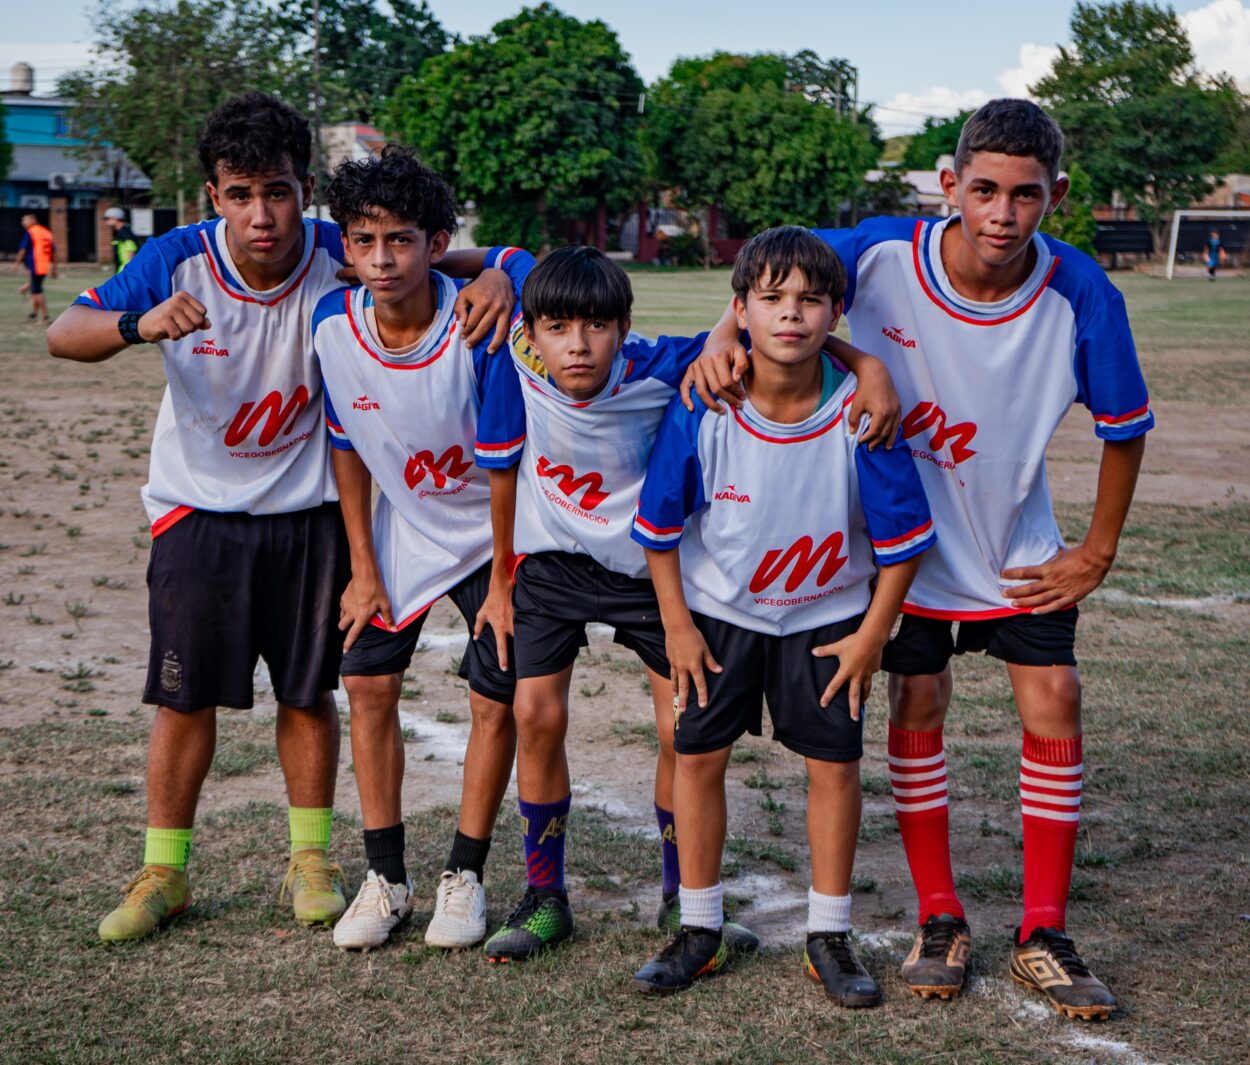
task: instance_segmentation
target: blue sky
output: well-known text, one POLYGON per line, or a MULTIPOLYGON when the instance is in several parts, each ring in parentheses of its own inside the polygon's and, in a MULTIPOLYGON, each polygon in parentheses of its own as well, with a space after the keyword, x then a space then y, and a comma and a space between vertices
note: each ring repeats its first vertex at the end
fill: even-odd
MULTIPOLYGON (((1067 0, 1034 0, 1030 4, 1008 5, 999 0, 967 0, 954 6, 907 0, 877 3, 809 0, 721 0, 715 3, 636 0, 626 4, 589 0, 564 0, 556 5, 577 18, 601 18, 614 28, 643 78, 649 81, 663 74, 675 58, 717 51, 797 51, 807 47, 822 55, 846 57, 860 69, 860 101, 878 104, 877 118, 887 135, 914 129, 927 114, 947 115, 997 95, 1018 95, 1048 67, 1055 45, 1066 42, 1072 3, 1067 0)), ((0 53, 0 85, 7 86, 10 64, 22 58, 37 67, 40 91, 50 90, 55 76, 84 62, 91 39, 90 13, 96 8, 79 0, 43 0, 36 4, 7 4, 0 53)), ((1202 67, 1232 73, 1250 87, 1250 0, 1181 0, 1173 5, 1189 29, 1202 67)), ((487 32, 493 23, 520 10, 520 0, 431 0, 431 6, 447 28, 464 36, 487 32)))

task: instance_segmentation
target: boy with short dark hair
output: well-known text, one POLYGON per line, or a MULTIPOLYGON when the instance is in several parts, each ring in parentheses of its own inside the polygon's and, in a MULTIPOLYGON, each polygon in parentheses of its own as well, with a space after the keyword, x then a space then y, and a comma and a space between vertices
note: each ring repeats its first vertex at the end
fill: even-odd
MULTIPOLYGON (((511 707, 515 680, 508 659, 511 584, 508 559, 492 550, 491 528, 505 502, 492 496, 487 470, 506 469, 516 463, 524 436, 524 418, 515 396, 509 359, 466 344, 453 313, 459 284, 437 271, 456 226, 454 197, 446 184, 407 149, 388 144, 379 157, 341 163, 326 193, 332 214, 342 231, 344 256, 354 267, 363 286, 328 293, 312 317, 313 344, 325 378, 327 424, 351 558, 351 582, 342 597, 340 628, 347 630, 342 672, 351 707, 353 758, 362 807, 368 875, 334 932, 336 946, 367 950, 381 945, 412 908, 412 885, 405 869, 401 793, 405 756, 398 709, 402 682, 431 604, 447 594, 461 611, 471 636, 459 670, 469 684, 472 725, 465 757, 460 819, 425 940, 438 947, 469 947, 485 934, 484 868, 494 823, 510 776, 515 738, 511 707), (375 480, 381 493, 374 510, 371 490, 375 480), (482 434, 488 422, 498 435, 482 434)), ((506 269, 517 294, 534 260, 519 249, 496 248, 482 254, 482 266, 506 269)))
POLYGON ((869 451, 840 427, 855 394, 856 380, 839 372, 820 347, 839 315, 847 275, 834 252, 798 226, 766 230, 742 247, 734 267, 734 304, 737 326, 748 331, 753 354, 742 409, 725 419, 673 402, 659 431, 638 506, 633 536, 645 548, 662 614, 677 692, 675 808, 682 849, 681 932, 633 978, 638 990, 671 993, 721 969, 726 961, 720 867, 726 828, 724 779, 733 743, 745 733, 761 734, 762 703, 767 698, 775 739, 805 758, 808 775, 808 831, 812 869, 805 965, 834 1001, 851 1008, 876 1005, 881 994, 849 944, 850 884, 860 812, 861 706, 921 554, 935 541, 927 505, 911 457, 901 450, 869 451), (698 706, 687 705, 693 688, 698 706))
MULTIPOLYGON (((920 903, 920 930, 902 973, 911 990, 922 997, 954 998, 963 986, 971 939, 951 868, 942 727, 951 696, 951 655, 983 651, 1006 662, 1024 732, 1020 776, 1024 861, 1024 914, 1012 950, 1012 979, 1046 995, 1056 1010, 1071 1018, 1106 1019, 1116 1000, 1085 965, 1064 930, 1083 779, 1080 682, 1074 652, 1077 604, 1106 578, 1130 504, 1148 430, 1154 425, 1122 298, 1093 259, 1037 230, 1062 199, 1069 183, 1059 171, 1063 135, 1051 118, 1029 101, 1003 99, 984 104, 964 125, 953 168, 941 172, 942 186, 956 214, 942 221, 872 218, 853 230, 817 232, 840 253, 851 274, 846 306, 854 341, 888 363, 904 401, 903 436, 910 440, 942 540, 923 562, 903 610, 903 624, 884 654, 891 694, 889 756, 899 828, 920 903), (1066 548, 1052 514, 1045 470, 1045 447, 1075 399, 1091 409, 1103 450, 1093 518, 1081 544, 1066 548)), ((709 344, 709 384, 729 396, 735 339, 726 323, 709 344)))

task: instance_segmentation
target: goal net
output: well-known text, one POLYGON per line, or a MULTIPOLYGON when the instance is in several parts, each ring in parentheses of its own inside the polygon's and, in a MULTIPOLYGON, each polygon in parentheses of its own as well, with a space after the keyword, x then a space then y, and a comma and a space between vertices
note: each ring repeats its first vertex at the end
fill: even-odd
POLYGON ((1250 210, 1184 209, 1173 212, 1166 268, 1166 278, 1172 280, 1178 255, 1199 255, 1205 263, 1205 245, 1212 228, 1219 231, 1222 244, 1230 259, 1250 248, 1250 210))

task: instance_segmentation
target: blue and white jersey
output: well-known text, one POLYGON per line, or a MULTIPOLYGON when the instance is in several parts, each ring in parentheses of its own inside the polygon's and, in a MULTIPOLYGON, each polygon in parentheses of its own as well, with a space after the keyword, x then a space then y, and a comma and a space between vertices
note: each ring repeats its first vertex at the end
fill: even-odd
MULTIPOLYGON (((401 354, 383 348, 368 324, 372 299, 364 287, 337 290, 323 297, 313 317, 313 344, 324 374, 326 421, 333 447, 356 450, 380 489, 372 524, 375 553, 399 629, 412 622, 450 589, 492 558, 489 468, 508 468, 518 462, 525 434, 525 420, 509 355, 466 346, 453 311, 458 289, 464 284, 432 271, 438 301, 434 319, 422 340, 401 354)), ((517 297, 534 259, 518 249, 496 248, 488 252, 487 267, 501 266, 510 274, 517 297)))
POLYGON ((935 542, 934 528, 915 465, 905 449, 867 451, 843 426, 857 383, 849 374, 805 421, 791 425, 768 421, 749 403, 725 416, 717 416, 699 403, 691 414, 677 398, 670 404, 655 444, 638 506, 632 537, 641 545, 658 550, 680 548, 684 592, 690 609, 756 632, 784 636, 845 620, 867 609, 877 565, 897 564, 925 550, 935 542))
POLYGON ((155 537, 193 509, 263 515, 298 511, 338 498, 328 469, 328 452, 322 422, 321 375, 312 351, 308 324, 320 296, 341 284, 334 277, 342 262, 342 246, 337 226, 305 219, 303 258, 287 280, 275 289, 257 292, 246 285, 231 258, 222 218, 177 229, 147 241, 124 271, 82 294, 74 303, 112 311, 146 312, 182 290, 204 304, 211 329, 159 344, 168 381, 153 435, 149 479, 141 493, 155 537))
POLYGON ((514 336, 513 362, 525 408, 526 434, 519 478, 513 549, 518 555, 554 551, 589 555, 609 570, 637 578, 647 576, 646 556, 630 536, 636 504, 657 432, 667 406, 688 367, 702 349, 706 333, 693 338, 660 337, 653 342, 632 333, 615 358, 603 390, 589 401, 573 401, 533 368, 519 339, 514 336))
POLYGON ((1045 447, 1075 400, 1092 411, 1097 437, 1124 441, 1145 433, 1154 424, 1122 297, 1095 262, 1067 244, 1038 233, 1032 241, 1037 263, 1018 291, 996 304, 974 303, 956 293, 941 263, 941 239, 947 225, 959 226, 958 216, 940 221, 887 218, 870 219, 853 230, 816 231, 840 254, 850 276, 845 306, 855 345, 885 361, 900 395, 904 414, 902 432, 918 465, 940 537, 939 547, 924 558, 903 610, 940 619, 988 619, 1018 613, 1005 601, 1002 569, 1042 564, 1059 552, 1063 541, 1052 512, 1045 466, 1045 447))

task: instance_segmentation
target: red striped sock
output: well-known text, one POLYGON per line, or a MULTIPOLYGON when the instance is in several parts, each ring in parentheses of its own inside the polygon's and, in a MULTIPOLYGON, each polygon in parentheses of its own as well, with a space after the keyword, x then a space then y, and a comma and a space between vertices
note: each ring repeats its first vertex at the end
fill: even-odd
POLYGON ((1023 829, 1024 911, 1020 934, 1022 942, 1036 927, 1064 929, 1078 827, 1083 775, 1081 736, 1065 739, 1048 739, 1035 736, 1025 731, 1023 738, 1020 784, 1023 829))
POLYGON ((890 723, 888 733, 889 769, 895 803, 896 817, 919 903, 919 921, 922 925, 929 916, 945 913, 963 919, 966 913, 955 891, 950 854, 947 781, 942 728, 923 731, 903 730, 890 723))

